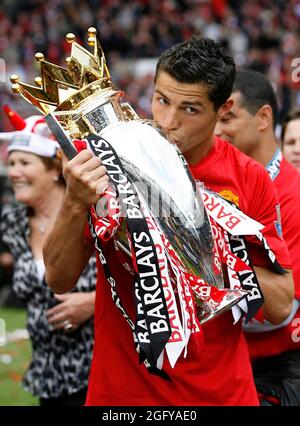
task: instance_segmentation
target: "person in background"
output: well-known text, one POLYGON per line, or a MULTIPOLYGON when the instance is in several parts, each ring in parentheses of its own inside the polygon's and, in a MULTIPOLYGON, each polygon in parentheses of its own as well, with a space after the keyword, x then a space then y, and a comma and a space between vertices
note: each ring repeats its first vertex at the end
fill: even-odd
POLYGON ((295 167, 300 171, 300 109, 296 109, 289 112, 285 118, 282 125, 281 139, 282 143, 282 149, 284 157, 295 167))
MULTIPOLYGON (((273 224, 276 217, 277 196, 265 169, 213 134, 216 122, 221 112, 229 110, 232 103, 227 101, 231 93, 235 72, 235 63, 220 45, 212 40, 195 36, 165 51, 157 63, 152 109, 153 117, 168 136, 170 141, 179 147, 188 163, 195 178, 201 180, 209 189, 221 192, 225 189, 239 199, 241 210, 266 226, 266 237, 283 267, 290 268, 290 263, 286 247, 277 234, 273 224), (246 172, 249 179, 243 178, 246 172)), ((166 356, 163 361, 163 370, 171 379, 167 380, 149 373, 144 364, 138 362, 132 338, 132 331, 114 304, 109 286, 106 281, 102 265, 99 260, 95 317, 95 345, 86 405, 259 405, 253 379, 247 346, 242 333, 241 320, 234 325, 231 311, 203 324, 204 348, 201 343, 201 333, 193 333, 189 341, 187 356, 181 358, 172 369, 166 356)), ((61 211, 44 248, 44 254, 47 267, 47 281, 55 292, 63 293, 73 288, 77 279, 94 249, 84 232, 90 206, 97 203, 101 196, 101 189, 106 187, 108 180, 105 168, 98 157, 94 157, 88 150, 84 150, 69 162, 64 155, 64 174, 67 186, 61 211), (72 264, 72 268, 65 268, 66 264, 72 264)), ((273 272, 260 244, 252 240, 250 244, 250 252, 265 299, 263 307, 265 317, 272 322, 281 322, 289 315, 293 296, 293 280, 290 272, 281 275, 273 272)), ((130 318, 135 319, 134 290, 132 277, 117 258, 113 240, 109 240, 103 247, 105 258, 110 260, 111 274, 118 284, 118 291, 130 318)))
MULTIPOLYGON (((0 238, 0 306, 11 304, 11 296, 15 296, 14 295, 11 290, 13 263, 13 258, 9 251, 8 247, 7 247, 0 238)), ((19 306, 19 301, 15 305, 19 306)))
POLYGON ((74 291, 64 295, 56 295, 49 288, 45 280, 45 267, 42 251, 43 245, 53 225, 64 196, 65 183, 61 173, 61 160, 56 157, 58 145, 54 140, 49 138, 50 132, 41 116, 32 116, 24 120, 6 106, 5 110, 18 131, 0 134, 0 138, 9 139, 8 152, 8 176, 14 191, 16 202, 3 206, 0 229, 1 237, 14 257, 13 289, 25 305, 27 310, 27 326, 32 346, 32 359, 23 379, 24 388, 39 398, 41 406, 83 405, 85 401, 88 377, 93 347, 93 324, 95 289, 95 257, 91 258, 86 268, 78 279, 74 291))
POLYGON ((275 131, 277 116, 277 100, 273 88, 263 74, 252 70, 242 70, 237 72, 232 94, 230 98, 233 104, 232 109, 221 116, 216 126, 215 133, 229 141, 236 147, 263 165, 268 172, 278 193, 280 206, 275 224, 279 234, 283 236, 289 250, 291 259, 295 286, 295 296, 291 313, 287 319, 278 325, 272 325, 267 321, 260 323, 254 320, 252 324, 244 327, 252 361, 256 385, 261 397, 262 405, 280 404, 285 405, 300 405, 300 340, 296 333, 300 322, 300 264, 299 260, 300 246, 300 173, 283 157, 275 135, 275 131))
MULTIPOLYGON (((13 257, 9 251, 8 247, 3 242, 0 237, 0 306, 4 306, 17 307, 23 308, 22 302, 18 299, 13 290, 12 285, 13 257)), ((10 203, 14 200, 13 193, 5 172, 3 167, 0 179, 0 218, 1 216, 2 206, 8 203, 10 203)), ((6 148, 1 144, 1 138, 0 141, 0 148, 4 148, 4 153, 6 148)), ((0 160, 0 172, 2 164, 0 160)))

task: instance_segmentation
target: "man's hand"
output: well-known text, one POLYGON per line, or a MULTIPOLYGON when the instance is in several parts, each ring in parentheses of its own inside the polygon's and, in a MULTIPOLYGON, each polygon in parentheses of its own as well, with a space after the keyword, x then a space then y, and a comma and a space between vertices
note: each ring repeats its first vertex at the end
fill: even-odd
POLYGON ((106 172, 106 168, 101 163, 100 159, 87 150, 83 150, 76 155, 70 162, 63 152, 61 152, 61 156, 63 165, 63 175, 67 184, 65 199, 70 201, 71 205, 84 211, 85 211, 92 205, 97 203, 109 182, 109 178, 106 172))

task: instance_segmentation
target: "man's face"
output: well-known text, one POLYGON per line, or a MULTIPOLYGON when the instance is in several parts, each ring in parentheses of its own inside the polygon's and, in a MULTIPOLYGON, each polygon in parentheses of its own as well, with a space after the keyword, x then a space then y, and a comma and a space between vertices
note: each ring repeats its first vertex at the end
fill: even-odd
POLYGON ((300 119, 291 120, 287 125, 284 136, 283 145, 283 153, 286 159, 292 164, 300 171, 300 119))
POLYGON ((250 156, 253 149, 259 140, 258 123, 257 116, 249 113, 245 108, 241 106, 241 96, 239 92, 234 92, 229 99, 233 101, 233 104, 231 110, 221 115, 216 125, 215 134, 228 141, 250 156))
POLYGON ((152 107, 153 119, 158 122, 165 132, 170 140, 177 145, 186 158, 189 163, 194 164, 207 153, 211 147, 213 142, 213 131, 218 117, 216 112, 213 108, 213 104, 208 98, 207 88, 201 84, 191 84, 181 83, 171 77, 168 73, 161 71, 158 75, 156 80, 152 102, 152 107))

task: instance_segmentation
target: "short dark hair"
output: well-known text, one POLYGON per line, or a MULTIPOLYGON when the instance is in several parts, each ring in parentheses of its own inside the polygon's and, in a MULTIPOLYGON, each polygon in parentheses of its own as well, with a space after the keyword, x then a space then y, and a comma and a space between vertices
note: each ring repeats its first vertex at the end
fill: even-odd
POLYGON ((281 139, 283 143, 283 141, 287 126, 289 122, 298 119, 300 119, 300 108, 295 108, 288 113, 284 119, 282 124, 281 135, 281 139))
POLYGON ((237 71, 233 87, 233 92, 240 92, 241 96, 241 106, 245 108, 250 114, 255 115, 260 108, 264 105, 268 105, 272 108, 273 126, 274 130, 276 126, 278 113, 278 105, 276 96, 273 88, 271 84, 263 74, 254 70, 246 69, 237 71))
POLYGON ((215 111, 229 98, 231 93, 235 74, 235 64, 233 59, 224 49, 221 44, 209 39, 194 35, 191 38, 168 49, 160 56, 156 67, 155 82, 159 73, 163 70, 180 83, 195 84, 199 83, 207 86, 209 99, 213 102, 215 111))

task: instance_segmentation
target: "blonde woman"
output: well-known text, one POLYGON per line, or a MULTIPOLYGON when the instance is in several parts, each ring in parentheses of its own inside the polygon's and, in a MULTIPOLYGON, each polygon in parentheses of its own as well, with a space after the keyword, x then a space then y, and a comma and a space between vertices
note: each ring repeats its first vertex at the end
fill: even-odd
MULTIPOLYGON (((63 295, 55 295, 45 282, 45 269, 42 252, 42 248, 47 236, 55 221, 65 190, 65 186, 61 171, 61 164, 56 155, 57 143, 42 134, 42 128, 47 134, 46 126, 40 116, 27 120, 25 128, 10 134, 10 143, 8 147, 8 176, 14 191, 16 203, 4 206, 0 226, 2 239, 9 248, 14 258, 13 289, 26 306, 28 317, 27 325, 32 345, 32 361, 23 379, 23 387, 34 395, 40 398, 40 405, 84 405, 90 364, 93 347, 93 323, 95 288, 95 262, 92 258, 79 280, 74 292, 63 295)), ((0 134, 0 138, 8 138, 8 134, 0 134)))

